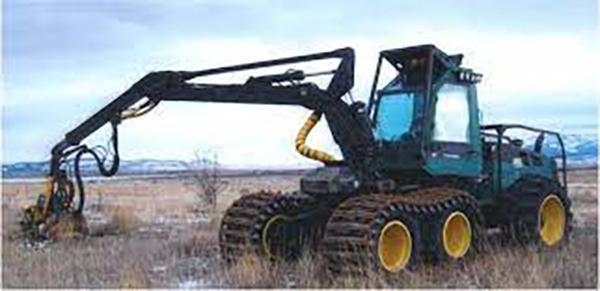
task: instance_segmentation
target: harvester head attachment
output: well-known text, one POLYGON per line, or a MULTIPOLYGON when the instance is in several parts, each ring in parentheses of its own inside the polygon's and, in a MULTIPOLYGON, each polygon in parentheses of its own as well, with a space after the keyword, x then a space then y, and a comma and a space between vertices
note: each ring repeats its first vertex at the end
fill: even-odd
POLYGON ((40 194, 35 204, 27 207, 23 209, 22 216, 20 223, 21 228, 21 232, 20 236, 26 239, 34 241, 40 241, 48 239, 54 239, 75 238, 87 235, 88 231, 87 223, 81 212, 83 202, 80 197, 79 203, 75 203, 74 199, 75 193, 73 184, 70 180, 66 179, 66 175, 60 175, 59 179, 50 177, 46 180, 44 193, 40 194))
POLYGON ((21 233, 20 237, 31 241, 58 240, 76 238, 80 238, 88 235, 89 231, 87 221, 83 215, 78 212, 54 214, 44 218, 40 209, 36 204, 27 208, 23 212, 23 216, 20 222, 21 229, 21 233))

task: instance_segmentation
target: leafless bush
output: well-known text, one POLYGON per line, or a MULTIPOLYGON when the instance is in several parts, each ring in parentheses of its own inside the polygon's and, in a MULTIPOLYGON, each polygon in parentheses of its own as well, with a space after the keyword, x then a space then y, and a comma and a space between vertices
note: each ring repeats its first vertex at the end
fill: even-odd
POLYGON ((191 185, 201 203, 200 209, 204 208, 214 214, 217 204, 217 196, 226 189, 227 185, 226 181, 223 178, 221 165, 219 163, 217 154, 206 151, 202 153, 198 152, 195 153, 195 159, 191 162, 185 162, 184 166, 187 168, 191 175, 191 185))
POLYGON ((138 226, 140 222, 139 218, 136 214, 134 209, 130 206, 119 205, 108 208, 107 213, 108 219, 107 223, 102 225, 98 227, 93 231, 92 235, 98 236, 129 233, 133 230, 138 226))
POLYGON ((114 225, 118 229, 124 232, 130 231, 134 228, 139 224, 139 219, 135 213, 133 207, 118 206, 113 208, 111 212, 110 223, 114 225))

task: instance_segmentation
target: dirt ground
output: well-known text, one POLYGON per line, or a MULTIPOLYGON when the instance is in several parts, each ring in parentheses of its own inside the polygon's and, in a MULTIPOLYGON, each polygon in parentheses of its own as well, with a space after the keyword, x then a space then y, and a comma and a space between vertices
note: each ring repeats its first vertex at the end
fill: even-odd
POLYGON ((570 243, 561 249, 549 251, 523 246, 491 247, 474 258, 458 263, 425 266, 413 272, 406 271, 396 275, 366 274, 364 278, 337 277, 327 273, 318 254, 308 254, 295 263, 270 264, 251 257, 234 266, 224 266, 218 255, 217 234, 219 221, 225 209, 239 196, 262 189, 274 191, 291 191, 297 188, 299 176, 292 175, 227 178, 225 191, 218 196, 216 211, 204 210, 195 193, 200 190, 191 180, 177 179, 121 179, 88 183, 85 214, 90 227, 90 236, 84 239, 59 241, 32 247, 10 237, 17 226, 19 209, 33 202, 38 193, 43 192, 40 181, 2 182, 2 287, 32 288, 98 287, 103 288, 134 287, 191 288, 214 287, 514 287, 570 287, 591 288, 597 286, 597 200, 598 178, 596 170, 579 170, 569 172, 569 194, 573 202, 574 226, 570 243))

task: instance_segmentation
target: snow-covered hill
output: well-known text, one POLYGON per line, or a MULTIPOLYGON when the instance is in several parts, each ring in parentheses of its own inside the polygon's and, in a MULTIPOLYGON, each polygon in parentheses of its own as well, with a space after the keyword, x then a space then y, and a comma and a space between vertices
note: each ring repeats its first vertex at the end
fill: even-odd
POLYGON ((594 134, 572 134, 564 136, 564 141, 567 155, 568 165, 571 166, 586 166, 597 165, 598 159, 598 137, 594 134))
MULTIPOLYGON (((174 160, 162 160, 142 159, 140 160, 129 160, 121 161, 118 174, 123 175, 150 174, 156 174, 181 171, 185 171, 187 169, 186 162, 174 160)), ((3 177, 11 178, 12 177, 33 177, 45 175, 49 170, 49 162, 20 162, 1 166, 3 177)), ((81 170, 83 175, 87 176, 92 175, 99 175, 96 163, 93 159, 83 159, 81 162, 81 170)), ((106 167, 110 167, 110 162, 107 162, 106 167)))

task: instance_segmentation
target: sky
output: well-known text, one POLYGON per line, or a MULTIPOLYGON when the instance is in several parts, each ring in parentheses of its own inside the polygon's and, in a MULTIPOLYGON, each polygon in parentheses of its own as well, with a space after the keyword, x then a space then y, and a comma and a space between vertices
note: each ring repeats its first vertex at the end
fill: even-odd
MULTIPOLYGON (((258 0, 184 1, 53 1, 4 0, 2 10, 2 158, 3 162, 47 160, 52 146, 70 130, 116 97, 148 72, 162 70, 195 70, 323 51, 349 46, 355 49, 357 58, 354 97, 366 101, 372 79, 378 52, 385 49, 431 43, 450 54, 461 53, 465 55, 463 64, 485 75, 477 91, 485 123, 514 122, 570 132, 596 129, 598 125, 597 105, 598 31, 598 8, 595 0, 553 1, 510 0, 500 1, 417 1, 262 1, 258 0)), ((296 132, 310 112, 301 107, 164 102, 149 114, 141 118, 123 123, 120 127, 121 156, 125 159, 191 159, 196 151, 217 153, 222 164, 245 166, 307 166, 316 164, 295 153, 294 142, 296 132)), ((320 123, 309 140, 310 145, 340 155, 325 123, 320 123)), ((105 145, 110 132, 104 128, 83 142, 105 145)), ((243 82, 248 73, 214 77, 214 82, 243 82)))

